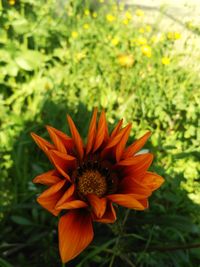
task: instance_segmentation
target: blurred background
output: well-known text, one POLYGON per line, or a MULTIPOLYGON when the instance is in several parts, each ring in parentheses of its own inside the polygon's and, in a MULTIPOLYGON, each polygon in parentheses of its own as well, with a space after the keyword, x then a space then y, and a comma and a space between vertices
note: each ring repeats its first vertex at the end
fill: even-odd
POLYGON ((48 161, 30 137, 31 130, 48 139, 45 128, 47 124, 67 132, 66 113, 70 113, 82 135, 86 137, 89 121, 94 106, 106 110, 109 129, 113 128, 118 119, 124 118, 125 123, 133 122, 130 143, 148 130, 152 130, 152 136, 144 148, 149 150, 156 156, 151 170, 156 171, 165 178, 166 182, 150 199, 150 207, 146 212, 132 211, 127 213, 125 209, 118 208, 118 221, 113 225, 95 224, 95 239, 86 250, 66 266, 87 267, 99 266, 114 267, 122 266, 200 267, 200 207, 199 149, 200 131, 198 125, 200 106, 200 64, 200 15, 199 1, 170 1, 146 0, 142 1, 66 0, 0 0, 0 7, 0 234, 0 267, 50 267, 61 266, 58 250, 57 229, 57 219, 39 206, 36 202, 36 197, 44 188, 32 184, 32 179, 37 175, 50 169, 48 161))

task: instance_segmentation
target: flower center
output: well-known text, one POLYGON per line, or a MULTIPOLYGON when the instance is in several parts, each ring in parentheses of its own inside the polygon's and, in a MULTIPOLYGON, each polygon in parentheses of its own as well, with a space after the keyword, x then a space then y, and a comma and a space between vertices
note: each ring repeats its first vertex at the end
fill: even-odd
POLYGON ((107 184, 106 177, 99 172, 98 170, 90 169, 89 170, 85 170, 81 175, 77 177, 77 185, 78 193, 82 196, 84 197, 85 196, 88 194, 94 194, 98 196, 99 197, 101 197, 106 194, 108 188, 107 184))

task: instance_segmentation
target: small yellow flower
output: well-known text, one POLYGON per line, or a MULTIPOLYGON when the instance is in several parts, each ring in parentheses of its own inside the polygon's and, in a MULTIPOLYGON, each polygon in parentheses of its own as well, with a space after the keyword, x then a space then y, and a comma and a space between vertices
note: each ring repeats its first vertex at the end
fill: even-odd
POLYGON ((151 32, 152 30, 151 26, 150 25, 146 25, 146 27, 145 27, 147 32, 151 32))
POLYGON ((123 55, 119 55, 118 58, 118 62, 121 66, 126 67, 132 67, 134 62, 134 59, 132 55, 128 54, 121 54, 123 55))
POLYGON ((147 39, 141 36, 142 37, 138 37, 136 40, 136 43, 140 45, 144 45, 147 44, 147 39))
POLYGON ((125 17, 129 20, 133 19, 132 18, 132 14, 128 11, 125 12, 125 17))
POLYGON ((145 45, 141 47, 141 50, 143 54, 144 55, 149 58, 152 56, 152 50, 150 46, 146 45, 145 45))
POLYGON ((16 1, 17 0, 8 0, 9 5, 12 5, 10 6, 15 5, 16 1))
POLYGON ((169 65, 170 63, 170 58, 168 57, 162 57, 161 61, 163 65, 169 65))
POLYGON ((104 3, 104 0, 99 0, 99 3, 104 3))
POLYGON ((83 28, 87 30, 87 28, 88 30, 90 26, 89 25, 89 24, 85 23, 83 26, 83 28))
POLYGON ((107 14, 106 17, 106 18, 108 22, 112 22, 116 20, 116 17, 111 14, 107 14))
POLYGON ((156 36, 154 34, 151 38, 151 42, 153 43, 157 43, 159 40, 160 39, 156 36))
POLYGON ((138 32, 139 30, 139 33, 144 33, 145 32, 144 28, 139 28, 138 32))
POLYGON ((125 4, 121 3, 119 5, 119 11, 124 11, 125 6, 123 5, 125 4))
POLYGON ((95 12, 94 11, 92 15, 94 19, 95 18, 97 17, 97 13, 95 12))
POLYGON ((144 11, 140 9, 137 9, 135 12, 136 15, 142 17, 144 16, 144 11))
POLYGON ((113 46, 117 46, 119 43, 119 38, 117 37, 113 37, 115 38, 111 39, 111 43, 113 46))
POLYGON ((178 32, 174 32, 174 39, 177 40, 181 38, 181 34, 178 32))
POLYGON ((123 21, 123 24, 128 25, 129 24, 129 20, 127 19, 123 19, 122 23, 123 21))
POLYGON ((85 9, 84 14, 86 15, 84 16, 89 16, 90 14, 90 13, 89 9, 85 9))
POLYGON ((86 52, 82 51, 84 52, 78 52, 75 56, 75 57, 78 62, 86 57, 86 52))
POLYGON ((71 36, 74 40, 75 39, 78 37, 78 32, 74 31, 72 31, 71 36))

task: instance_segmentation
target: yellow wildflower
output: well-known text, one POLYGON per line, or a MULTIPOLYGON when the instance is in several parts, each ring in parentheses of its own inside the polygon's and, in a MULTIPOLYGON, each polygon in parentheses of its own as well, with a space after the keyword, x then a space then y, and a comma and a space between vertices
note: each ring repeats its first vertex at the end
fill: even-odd
POLYGON ((171 40, 177 40, 181 38, 181 34, 178 32, 168 32, 167 34, 167 38, 171 40))
POLYGON ((158 42, 159 40, 160 39, 156 36, 154 34, 151 38, 151 42, 154 43, 158 42))
POLYGON ((83 26, 83 28, 87 30, 87 28, 88 30, 90 26, 89 25, 89 24, 85 23, 83 26))
POLYGON ((89 9, 85 9, 84 14, 86 15, 84 16, 89 16, 90 14, 90 13, 89 9))
POLYGON ((122 24, 128 25, 129 24, 129 20, 128 19, 124 19, 122 22, 124 23, 122 24))
POLYGON ((141 47, 141 52, 142 50, 143 55, 145 55, 145 56, 150 58, 152 55, 152 50, 150 46, 146 45, 145 45, 141 47))
POLYGON ((76 59, 78 62, 86 57, 86 52, 82 51, 84 52, 79 52, 75 55, 76 59))
POLYGON ((144 16, 144 11, 140 9, 137 9, 135 12, 136 15, 142 17, 144 16))
POLYGON ((119 38, 117 37, 113 37, 115 38, 111 39, 111 43, 113 46, 117 46, 119 43, 119 38))
POLYGON ((108 14, 107 13, 106 18, 108 22, 112 22, 116 20, 115 16, 112 15, 112 14, 108 14))
POLYGON ((125 17, 129 20, 133 19, 132 18, 132 14, 128 11, 125 12, 125 17))
POLYGON ((145 27, 147 32, 151 32, 152 30, 151 26, 150 25, 146 25, 146 27, 145 27))
POLYGON ((119 5, 119 10, 122 11, 124 10, 124 5, 125 4, 121 3, 119 5))
POLYGON ((16 1, 17 0, 8 0, 9 5, 12 5, 10 6, 15 5, 16 1))
POLYGON ((97 13, 95 12, 94 11, 92 15, 94 19, 95 18, 97 17, 97 13))
POLYGON ((100 3, 104 3, 104 0, 99 0, 100 3))
POLYGON ((118 62, 121 66, 126 67, 132 67, 134 62, 134 59, 132 55, 128 54, 121 54, 123 55, 119 55, 118 58, 118 62))
POLYGON ((178 32, 174 32, 174 39, 177 40, 181 38, 181 34, 178 32))
POLYGON ((136 43, 140 45, 144 45, 147 44, 147 39, 141 36, 136 39, 136 43))
POLYGON ((75 39, 78 37, 78 32, 74 31, 72 31, 71 36, 74 40, 75 39))
POLYGON ((168 57, 162 57, 161 61, 163 65, 169 65, 170 63, 170 58, 168 57))
POLYGON ((144 33, 145 32, 144 28, 139 28, 138 32, 139 30, 139 33, 144 33))

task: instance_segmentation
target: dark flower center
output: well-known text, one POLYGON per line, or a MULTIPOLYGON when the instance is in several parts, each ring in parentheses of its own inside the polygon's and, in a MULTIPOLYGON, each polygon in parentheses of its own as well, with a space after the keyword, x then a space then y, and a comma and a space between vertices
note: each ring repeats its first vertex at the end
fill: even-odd
POLYGON ((88 194, 94 194, 98 196, 98 197, 102 197, 106 195, 106 194, 110 194, 114 193, 117 189, 118 180, 116 175, 109 167, 109 166, 108 162, 101 162, 97 160, 87 160, 79 166, 75 172, 73 173, 73 177, 77 187, 77 192, 81 199, 85 199, 88 194))

